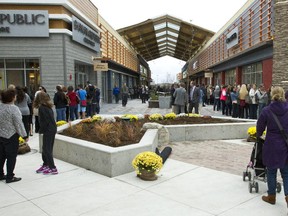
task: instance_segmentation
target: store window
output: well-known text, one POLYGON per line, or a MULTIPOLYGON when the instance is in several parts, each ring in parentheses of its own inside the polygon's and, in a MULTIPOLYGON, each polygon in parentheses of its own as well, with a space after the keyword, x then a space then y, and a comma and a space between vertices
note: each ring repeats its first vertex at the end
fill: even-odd
POLYGON ((244 66, 243 67, 242 79, 245 84, 256 84, 258 87, 262 82, 263 84, 263 78, 262 76, 263 72, 262 68, 262 64, 261 62, 253 64, 244 66))
POLYGON ((236 69, 234 69, 226 71, 225 76, 225 84, 227 85, 231 85, 233 86, 235 84, 236 80, 236 69))
POLYGON ((220 86, 221 84, 221 73, 215 73, 214 76, 214 84, 215 86, 218 85, 220 86))
POLYGON ((23 58, 19 59, 0 59, 0 89, 4 89, 8 87, 8 85, 12 84, 16 86, 20 86, 22 87, 27 86, 28 88, 28 93, 33 94, 35 94, 36 90, 39 88, 40 84, 40 60, 36 58, 32 59, 26 59, 23 58))

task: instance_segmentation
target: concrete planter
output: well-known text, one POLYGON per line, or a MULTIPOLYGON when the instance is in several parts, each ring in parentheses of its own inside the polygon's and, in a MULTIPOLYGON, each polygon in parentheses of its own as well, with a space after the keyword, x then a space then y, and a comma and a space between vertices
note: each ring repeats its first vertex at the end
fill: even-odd
POLYGON ((163 109, 167 109, 171 108, 171 96, 159 96, 159 108, 163 109))
POLYGON ((170 142, 186 141, 205 140, 209 140, 242 139, 246 139, 248 135, 247 132, 248 128, 256 125, 255 121, 253 122, 246 122, 232 123, 210 124, 187 125, 172 125, 164 126, 168 129, 170 138, 170 142))
MULTIPOLYGON (((81 167, 109 177, 113 177, 127 173, 131 172, 134 170, 131 163, 135 156, 139 153, 145 151, 154 151, 158 144, 158 129, 148 129, 139 143, 115 148, 99 144, 78 139, 56 134, 54 145, 53 154, 55 158, 59 159, 64 161, 81 167)), ((39 148, 42 152, 42 134, 39 138, 39 148)), ((60 130, 57 131, 60 132, 63 128, 62 126, 60 130)))
POLYGON ((148 103, 148 108, 159 108, 159 100, 149 100, 148 103))
MULTIPOLYGON (((255 126, 256 122, 247 120, 246 122, 232 123, 210 124, 186 125, 170 125, 164 126, 165 130, 160 133, 157 129, 148 129, 139 143, 115 148, 91 142, 56 134, 53 153, 55 158, 59 159, 64 161, 81 167, 109 177, 113 177, 134 171, 131 163, 134 157, 139 153, 145 151, 154 151, 160 141, 167 138, 167 143, 172 142, 184 141, 201 140, 233 139, 247 139, 247 131, 250 126, 255 126)), ((62 131, 68 127, 68 123, 58 128, 58 133, 62 131)), ((42 134, 39 137, 39 149, 42 150, 42 134)), ((72 123, 74 124, 79 123, 79 120, 72 123)))

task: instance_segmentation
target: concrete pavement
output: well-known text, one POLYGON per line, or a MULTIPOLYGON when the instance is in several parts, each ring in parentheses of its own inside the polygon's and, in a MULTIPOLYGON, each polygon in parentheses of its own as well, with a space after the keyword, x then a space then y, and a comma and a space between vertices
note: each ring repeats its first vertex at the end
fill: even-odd
MULTIPOLYGON (((53 176, 45 176, 41 174, 36 174, 35 171, 41 163, 41 156, 38 152, 38 135, 34 133, 29 142, 33 152, 18 156, 15 171, 15 175, 24 178, 19 182, 8 184, 4 181, 0 182, 0 216, 7 216, 61 216, 99 216, 125 216, 138 216, 155 215, 162 216, 173 215, 214 216, 254 216, 287 215, 287 209, 283 193, 277 194, 277 201, 275 206, 263 202, 260 197, 267 191, 266 183, 259 182, 259 193, 248 193, 248 182, 242 182, 242 170, 239 170, 239 175, 208 168, 198 165, 172 159, 173 153, 164 165, 158 176, 158 180, 149 182, 137 178, 134 172, 112 178, 107 177, 59 160, 55 160, 60 174, 53 176)), ((166 114, 172 110, 151 109, 147 108, 147 104, 142 104, 140 100, 129 100, 125 108, 118 104, 102 104, 101 114, 120 114, 157 113, 166 114)), ((212 111, 210 105, 202 109, 203 114, 222 115, 212 111)), ((219 142, 235 143, 235 145, 244 145, 239 141, 226 141, 219 142)), ((242 163, 247 164, 246 158, 242 158, 242 163)))

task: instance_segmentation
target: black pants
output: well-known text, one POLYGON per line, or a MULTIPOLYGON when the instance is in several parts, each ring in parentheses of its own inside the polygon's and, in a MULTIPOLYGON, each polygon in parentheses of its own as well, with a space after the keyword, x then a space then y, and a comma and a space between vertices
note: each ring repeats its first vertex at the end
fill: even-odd
POLYGON ((43 134, 43 138, 42 155, 43 165, 49 166, 50 169, 55 168, 55 166, 53 156, 53 149, 55 137, 55 133, 45 133, 43 134))
POLYGON ((30 115, 22 115, 22 121, 24 125, 27 136, 27 137, 23 137, 25 140, 25 138, 29 137, 30 129, 30 122, 29 124, 30 120, 30 115))
POLYGON ((192 113, 194 107, 195 111, 195 114, 199 114, 199 103, 197 103, 189 102, 188 111, 188 113, 192 113))
POLYGON ((0 138, 0 164, 1 168, 0 172, 0 176, 3 176, 4 174, 4 166, 6 160, 7 177, 5 178, 10 179, 12 179, 14 176, 14 170, 18 153, 19 141, 19 135, 16 133, 8 139, 1 137, 0 138))
POLYGON ((128 95, 129 94, 123 93, 122 96, 122 106, 126 107, 125 106, 127 105, 128 95))
POLYGON ((40 128, 39 119, 39 117, 37 116, 35 116, 35 132, 38 133, 40 128))

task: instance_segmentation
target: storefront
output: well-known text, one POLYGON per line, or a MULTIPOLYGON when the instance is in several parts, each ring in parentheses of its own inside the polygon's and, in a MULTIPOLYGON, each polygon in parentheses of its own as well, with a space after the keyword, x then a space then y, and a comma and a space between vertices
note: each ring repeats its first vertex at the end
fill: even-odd
POLYGON ((100 51, 100 29, 90 21, 82 18, 81 12, 71 16, 65 11, 61 5, 55 6, 36 6, 38 5, 28 6, 34 10, 28 10, 27 6, 23 5, 23 10, 14 10, 13 8, 19 8, 19 5, 4 5, 3 8, 8 8, 11 10, 0 10, 0 45, 1 49, 0 56, 0 89, 6 89, 10 83, 17 86, 28 87, 29 93, 34 94, 41 85, 45 87, 51 97, 54 93, 55 86, 60 84, 66 86, 72 85, 74 88, 79 84, 85 85, 88 80, 95 85, 101 85, 101 73, 94 72, 93 67, 93 62, 91 57, 99 55, 100 51), (55 14, 56 7, 65 12, 67 14, 55 14), (36 8, 45 8, 45 10, 39 10, 36 8))

